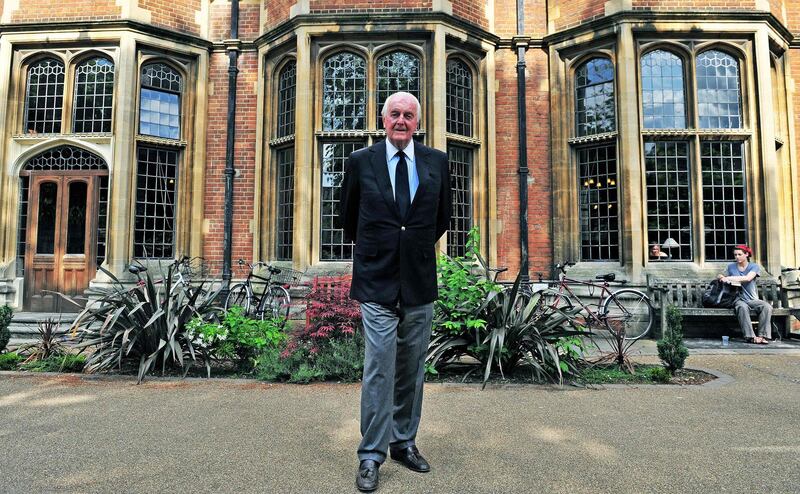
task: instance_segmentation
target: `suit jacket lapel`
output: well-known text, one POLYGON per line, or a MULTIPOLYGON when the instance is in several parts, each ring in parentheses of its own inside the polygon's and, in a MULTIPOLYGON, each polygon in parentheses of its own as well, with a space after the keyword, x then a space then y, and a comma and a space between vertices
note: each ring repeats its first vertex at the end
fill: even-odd
POLYGON ((390 180, 386 158, 386 144, 384 140, 371 147, 372 154, 370 160, 371 165, 378 184, 378 187, 388 207, 399 217, 399 210, 394 199, 394 195, 390 180))

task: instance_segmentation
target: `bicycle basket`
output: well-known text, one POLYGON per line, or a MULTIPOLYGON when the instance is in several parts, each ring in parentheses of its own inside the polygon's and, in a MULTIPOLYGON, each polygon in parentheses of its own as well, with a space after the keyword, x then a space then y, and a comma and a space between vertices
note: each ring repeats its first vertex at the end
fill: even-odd
POLYGON ((284 285, 293 285, 297 284, 302 280, 303 272, 299 271, 290 268, 278 267, 281 271, 272 275, 271 280, 273 282, 284 285))

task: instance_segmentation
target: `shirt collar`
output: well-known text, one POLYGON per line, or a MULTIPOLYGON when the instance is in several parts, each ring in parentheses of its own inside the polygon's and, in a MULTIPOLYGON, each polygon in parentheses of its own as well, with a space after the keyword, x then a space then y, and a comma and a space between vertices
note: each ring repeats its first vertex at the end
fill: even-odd
MULTIPOLYGON (((387 162, 395 156, 399 150, 390 142, 388 138, 384 141, 386 142, 387 162)), ((414 140, 412 139, 406 147, 402 150, 406 157, 413 162, 415 161, 414 156, 414 140)))

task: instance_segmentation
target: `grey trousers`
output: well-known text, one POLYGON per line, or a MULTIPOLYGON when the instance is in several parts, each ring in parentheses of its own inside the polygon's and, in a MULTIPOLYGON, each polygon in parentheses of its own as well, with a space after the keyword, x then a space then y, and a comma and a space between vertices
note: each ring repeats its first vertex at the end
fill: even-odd
POLYGON ((365 358, 361 398, 361 429, 362 439, 357 452, 359 460, 369 459, 382 463, 386 458, 388 448, 405 448, 414 444, 421 416, 424 375, 424 363, 430 339, 433 310, 433 304, 407 307, 389 307, 374 303, 361 303, 365 340, 365 358))
POLYGON ((746 301, 738 298, 735 303, 734 307, 739 323, 741 329, 745 338, 754 338, 755 336, 751 319, 751 311, 758 315, 759 321, 759 336, 765 337, 771 340, 771 326, 772 306, 767 302, 760 300, 750 300, 746 301))

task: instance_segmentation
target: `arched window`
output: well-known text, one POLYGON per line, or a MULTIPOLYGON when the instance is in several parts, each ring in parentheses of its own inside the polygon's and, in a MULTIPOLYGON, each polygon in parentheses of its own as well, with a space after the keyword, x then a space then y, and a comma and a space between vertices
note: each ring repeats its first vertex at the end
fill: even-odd
POLYGON ((142 67, 141 74, 141 85, 139 134, 172 139, 181 139, 181 100, 183 85, 182 77, 175 69, 164 63, 150 63, 142 67))
MULTIPOLYGON (((579 147, 577 151, 581 252, 581 259, 585 261, 610 261, 619 259, 619 219, 617 173, 617 147, 615 138, 579 147)), ((611 132, 615 131, 614 67, 610 60, 605 58, 593 58, 579 66, 575 75, 575 89, 576 93, 575 114, 576 130, 578 137, 611 132)))
POLYGON ((323 65, 323 76, 322 80, 323 88, 323 130, 362 130, 366 128, 366 63, 364 58, 356 54, 348 52, 342 52, 327 58, 323 65))
POLYGON ((276 137, 280 138, 289 136, 294 134, 295 128, 296 67, 296 61, 290 61, 284 66, 279 75, 278 100, 278 112, 276 137))
POLYGON ((412 94, 419 100, 421 76, 420 71, 420 60, 417 56, 400 50, 391 52, 380 57, 377 62, 377 88, 376 92, 377 102, 377 128, 382 129, 383 125, 381 113, 384 104, 389 95, 399 91, 403 91, 412 94))
POLYGON ((76 67, 75 76, 75 90, 73 114, 73 128, 75 133, 92 132, 111 132, 114 79, 114 64, 108 59, 101 57, 96 57, 82 63, 76 67))
POLYGON ((577 136, 585 136, 615 131, 614 68, 612 62, 605 58, 594 58, 581 65, 576 72, 575 79, 575 103, 576 107, 575 116, 577 136))
POLYGON ((473 133, 473 90, 472 73, 469 68, 463 61, 456 59, 449 59, 447 65, 446 83, 447 87, 447 99, 446 118, 447 132, 460 135, 471 137, 473 133))
POLYGON ((735 58, 721 51, 715 50, 709 50, 698 55, 696 64, 697 80, 697 91, 699 127, 705 129, 724 129, 741 128, 740 82, 739 65, 735 58))
MULTIPOLYGON (((447 147, 450 170, 452 201, 451 218, 447 238, 447 246, 448 254, 453 257, 465 255, 467 235, 472 225, 472 180, 474 161, 474 146, 451 138, 447 147)), ((447 61, 446 82, 446 124, 448 133, 472 138, 474 113, 473 102, 474 98, 473 91, 472 72, 465 62, 458 59, 451 59, 447 61)))
MULTIPOLYGON (((294 138, 275 149, 276 211, 277 221, 275 243, 275 256, 277 260, 291 260, 293 247, 294 209, 294 177, 295 173, 294 152, 294 138)), ((281 138, 293 137, 295 130, 295 113, 296 61, 290 61, 281 70, 278 77, 278 112, 276 137, 281 138)))
POLYGON ((29 66, 27 80, 24 128, 26 133, 61 133, 65 72, 64 64, 59 60, 52 58, 45 58, 29 66))
POLYGON ((643 56, 641 60, 642 94, 642 108, 644 129, 656 129, 667 128, 682 129, 686 128, 686 114, 683 73, 683 59, 668 51, 662 50, 655 50, 643 56))

